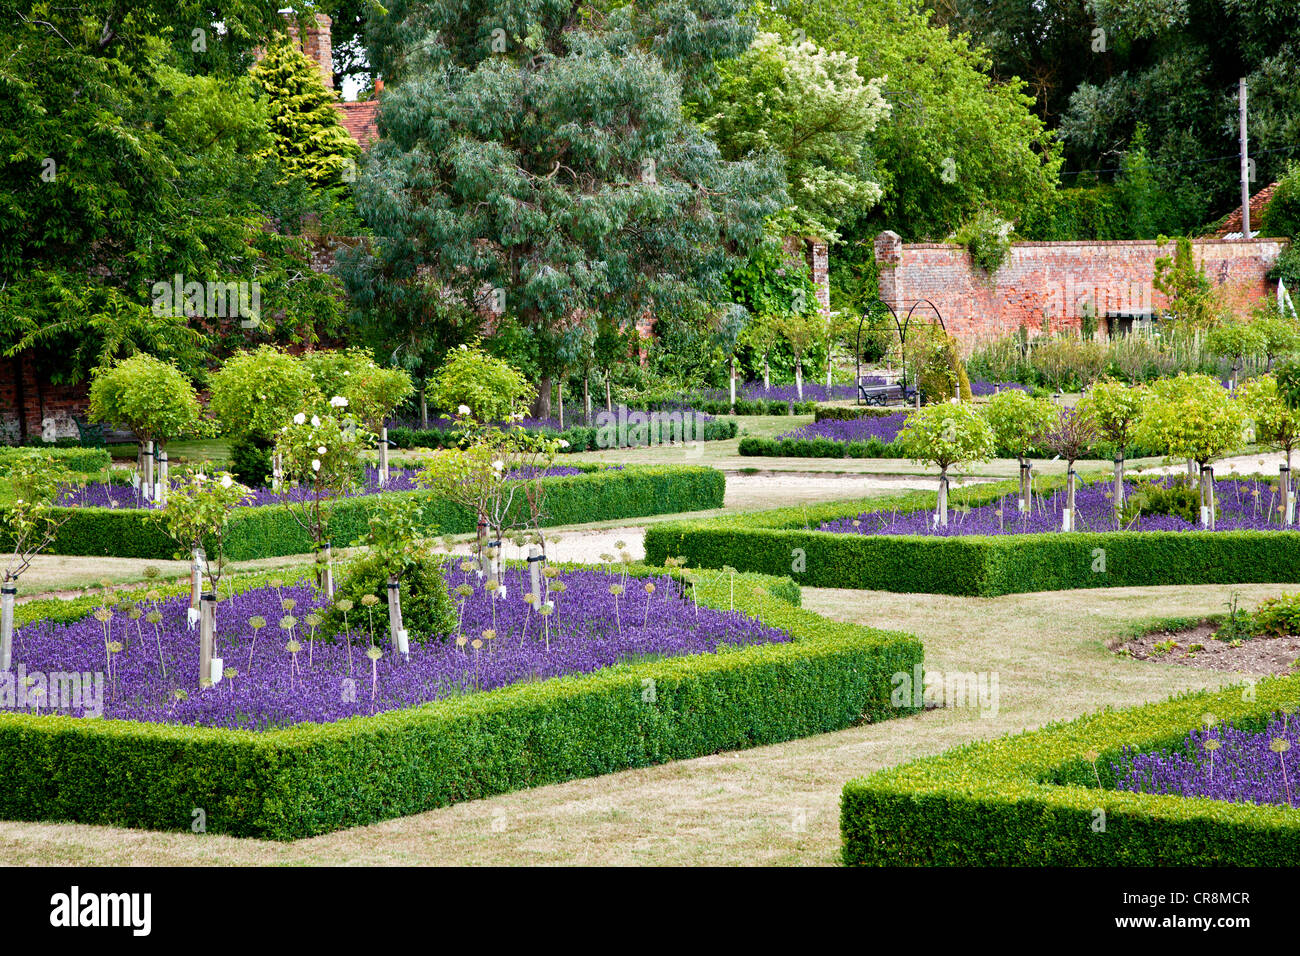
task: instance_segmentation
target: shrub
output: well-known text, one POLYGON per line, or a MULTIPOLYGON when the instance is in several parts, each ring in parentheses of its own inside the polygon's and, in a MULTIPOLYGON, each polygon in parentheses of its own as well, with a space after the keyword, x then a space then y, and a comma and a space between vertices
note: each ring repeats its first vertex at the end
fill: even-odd
POLYGON ((1256 611, 1253 617, 1260 630, 1269 635, 1280 637, 1300 634, 1300 594, 1293 594, 1265 600, 1256 611))
MULTIPOLYGON (((210 407, 220 426, 221 433, 233 441, 249 440, 267 445, 296 413, 320 410, 325 399, 315 382, 311 371, 303 362, 289 354, 268 345, 253 351, 239 351, 209 377, 210 407)), ((251 477, 241 476, 241 480, 249 481, 251 477)))
POLYGON ((17 460, 34 456, 46 456, 57 462, 69 472, 83 474, 94 474, 108 469, 112 462, 109 452, 103 448, 87 448, 73 447, 67 448, 35 446, 31 447, 0 447, 0 473, 7 472, 17 460))
POLYGON ((476 343, 472 346, 463 345, 448 352, 429 385, 429 399, 438 409, 449 415, 456 414, 461 406, 468 408, 468 414, 479 422, 500 422, 522 411, 536 392, 520 372, 503 360, 487 354, 476 343))
POLYGON ((1189 695, 1132 709, 1099 713, 1025 734, 975 743, 846 783, 841 800, 842 861, 847 865, 980 866, 1294 866, 1300 862, 1300 817, 1292 808, 1230 803, 1214 799, 1119 791, 1111 767, 1128 745, 1145 752, 1182 746, 1189 732, 1202 726, 1207 714, 1243 729, 1262 730, 1273 715, 1295 710, 1300 677, 1262 680, 1248 696, 1239 687, 1215 693, 1189 695), (1095 826, 1104 813, 1104 831, 1095 826))
POLYGON ((269 484, 272 471, 272 462, 273 446, 267 441, 249 436, 244 436, 231 441, 229 447, 231 473, 237 480, 251 487, 263 487, 269 484))
MULTIPOLYGON (((456 630, 456 610, 447 588, 440 561, 430 554, 414 559, 401 576, 401 600, 402 622, 413 638, 422 641, 446 636, 456 630)), ((338 601, 350 600, 355 608, 347 614, 353 628, 366 619, 360 600, 365 594, 373 594, 380 602, 374 613, 383 615, 382 622, 376 625, 376 640, 381 642, 387 620, 389 572, 379 555, 369 554, 354 559, 345 567, 336 586, 334 605, 322 617, 321 634, 327 637, 337 635, 344 627, 344 614, 337 607, 338 601)))
POLYGON ((89 416, 91 421, 130 427, 141 442, 161 441, 199 433, 201 429, 201 408, 193 385, 176 366, 145 353, 138 353, 109 366, 103 366, 94 370, 89 391, 89 416))

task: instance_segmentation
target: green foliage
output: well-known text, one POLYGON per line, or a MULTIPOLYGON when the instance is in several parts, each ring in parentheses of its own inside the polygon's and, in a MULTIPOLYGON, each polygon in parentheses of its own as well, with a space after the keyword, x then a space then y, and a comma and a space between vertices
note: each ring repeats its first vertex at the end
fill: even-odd
POLYGON ((114 425, 128 425, 142 442, 200 436, 203 432, 200 407, 194 386, 174 364, 141 353, 94 371, 89 392, 89 417, 91 421, 114 425))
POLYGON ((245 436, 231 441, 229 445, 230 469, 232 476, 241 482, 251 487, 264 487, 269 484, 272 472, 272 463, 273 447, 269 442, 245 436))
POLYGON ((1285 595, 1264 600, 1253 614, 1254 622, 1264 634, 1274 637, 1294 636, 1300 634, 1300 594, 1285 595))
POLYGON ((1159 380, 1151 385, 1135 433, 1135 439, 1140 443, 1160 450, 1171 457, 1193 460, 1204 466, 1226 455, 1243 443, 1243 408, 1216 380, 1208 376, 1181 374, 1174 378, 1159 380))
POLYGON ((1149 514, 1176 516, 1193 525, 1200 524, 1202 502, 1200 489, 1185 480, 1172 482, 1166 486, 1152 481, 1140 481, 1138 486, 1127 494, 1120 524, 1126 526, 1136 521, 1142 515, 1149 514))
POLYGON ((1287 452, 1288 460, 1292 451, 1300 444, 1300 410, 1288 406, 1280 389, 1276 376, 1268 374, 1247 381, 1239 387, 1238 394, 1246 414, 1253 426, 1254 438, 1258 443, 1287 452))
POLYGON ((12 463, 18 460, 34 456, 48 458, 70 473, 94 474, 104 471, 110 467, 112 460, 108 450, 101 448, 46 448, 36 447, 0 447, 0 475, 7 476, 12 463))
POLYGON ((1207 346, 1214 353, 1230 359, 1234 370, 1242 368, 1247 360, 1263 353, 1266 342, 1263 328, 1259 322, 1242 321, 1237 319, 1228 319, 1217 324, 1210 329, 1206 337, 1207 346))
POLYGON ((167 534, 179 547, 178 560, 188 559, 192 551, 207 544, 214 547, 206 556, 206 571, 211 592, 217 591, 224 563, 225 531, 234 510, 247 502, 253 495, 251 489, 237 482, 227 473, 219 473, 211 477, 200 471, 188 476, 169 489, 165 506, 159 518, 167 534))
POLYGON ((776 33, 759 33, 746 53, 719 66, 720 80, 705 103, 691 106, 728 161, 771 151, 781 158, 791 203, 773 218, 782 235, 836 237, 836 225, 853 209, 867 210, 879 200, 882 192, 872 173, 867 143, 878 124, 890 111, 881 91, 883 79, 864 80, 858 73, 856 58, 841 52, 827 51, 810 42, 786 42, 776 33))
MULTIPOLYGON (((206 807, 209 832, 282 840, 302 838, 509 791, 819 734, 915 712, 890 704, 890 675, 921 665, 922 645, 911 636, 827 620, 788 603, 788 583, 742 575, 734 579, 735 608, 791 633, 793 642, 615 666, 589 675, 523 683, 409 709, 327 725, 306 724, 264 733, 125 722, 76 721, 24 714, 0 714, 0 774, 12 784, 0 790, 0 818, 48 819, 161 830, 190 830, 194 804, 206 807), (642 693, 649 680, 656 690, 649 704, 642 693)), ((701 575, 696 587, 701 604, 727 609, 732 580, 701 575)))
POLYGON ((1168 301, 1164 311, 1167 317, 1191 329, 1202 330, 1212 327, 1224 311, 1218 292, 1205 273, 1204 266, 1196 264, 1190 237, 1177 237, 1173 254, 1157 257, 1154 265, 1153 284, 1156 290, 1164 294, 1168 301))
MULTIPOLYGON (((685 556, 691 568, 732 567, 753 573, 790 574, 792 548, 805 551, 805 570, 792 575, 801 586, 980 596, 1091 588, 1197 584, 1300 582, 1300 533, 1276 531, 1113 532, 990 536, 892 536, 814 531, 823 522, 896 509, 933 511, 937 495, 918 491, 854 501, 783 509, 703 520, 656 523, 646 530, 647 563, 658 563, 668 556, 685 556), (1105 551, 1105 572, 1096 570, 1097 547, 1105 551)), ((1017 491, 1014 483, 997 483, 953 492, 953 506, 988 504, 1017 491)), ((1062 486, 1061 478, 1035 479, 1035 491, 1045 492, 1062 486)))
POLYGON ((314 551, 329 543, 333 516, 343 496, 355 488, 362 468, 362 451, 369 436, 331 415, 310 415, 300 411, 275 435, 275 450, 282 463, 285 479, 296 485, 303 492, 284 506, 312 537, 314 551))
POLYGON ((1292 163, 1288 165, 1286 174, 1279 181, 1268 203, 1264 208, 1261 221, 1258 226, 1262 235, 1272 237, 1282 237, 1292 239, 1300 235, 1300 165, 1292 163))
POLYGON ((954 232, 954 240, 966 247, 974 264, 991 279, 1002 265, 1011 248, 1014 225, 989 208, 981 208, 954 232))
POLYGON ((355 175, 355 162, 361 150, 344 128, 331 104, 334 99, 322 82, 318 66, 308 59, 294 39, 282 33, 271 42, 251 73, 252 79, 265 98, 271 135, 270 155, 274 156, 286 177, 301 178, 318 189, 339 185, 355 175))
POLYGON ((1194 797, 1118 791, 1112 768, 1127 747, 1143 752, 1182 747, 1189 732, 1203 728, 1206 715, 1244 730, 1262 730, 1269 720, 1294 709, 1300 679, 1289 677, 1260 681, 1249 696, 1236 687, 1223 691, 1190 695, 1126 710, 1101 712, 1029 733, 983 741, 847 782, 841 804, 843 859, 847 865, 1058 866, 1293 866, 1300 857, 1300 822, 1289 808, 1194 797), (1105 833, 1094 827, 1104 812, 1105 833))
POLYGON ((1014 222, 1051 200, 1061 162, 1060 148, 1033 110, 1033 101, 1014 72, 999 75, 999 82, 990 81, 988 53, 967 36, 952 34, 923 5, 905 0, 850 0, 832 5, 805 0, 773 6, 763 20, 775 29, 800 29, 821 46, 855 55, 861 76, 887 77, 892 96, 890 117, 872 135, 872 147, 885 193, 874 217, 841 230, 849 241, 873 236, 882 228, 893 228, 907 241, 942 240, 986 204, 1014 222))
MULTIPOLYGON (((616 520, 681 511, 704 511, 723 507, 725 476, 711 468, 680 466, 629 466, 619 470, 592 470, 576 476, 547 478, 545 526, 616 520)), ((175 554, 175 546, 148 509, 54 509, 63 523, 50 546, 49 553, 168 560, 175 554)), ((239 508, 231 517, 226 534, 227 560, 240 561, 311 552, 314 540, 284 505, 239 508)), ((422 502, 429 533, 464 534, 474 532, 477 519, 465 508, 426 492, 391 492, 416 498, 422 502)), ((330 530, 338 541, 352 541, 367 532, 369 519, 385 495, 368 495, 344 499, 335 504, 330 530)), ((12 537, 0 530, 0 550, 12 547, 12 537)))
POLYGON ((1142 392, 1108 378, 1094 383, 1082 398, 1079 405, 1095 424, 1101 438, 1115 446, 1121 455, 1125 454, 1131 445, 1134 430, 1142 409, 1142 392))
POLYGON ((1027 457, 1056 418, 1056 410, 1052 403, 1043 399, 1036 399, 1017 389, 1007 389, 993 396, 983 407, 983 413, 991 429, 997 448, 1008 452, 1022 461, 1027 457))
POLYGON ((61 462, 50 456, 30 453, 15 457, 7 463, 6 476, 14 501, 0 512, 0 536, 11 556, 5 566, 4 579, 6 583, 16 580, 28 569, 36 556, 49 549, 68 517, 65 511, 55 507, 62 484, 68 480, 68 473, 61 462))
MULTIPOLYGON (((402 622, 413 639, 423 643, 455 632, 457 619, 455 604, 447 589, 441 562, 427 551, 409 556, 400 575, 402 622)), ((340 601, 350 600, 354 608, 346 619, 353 632, 367 626, 367 616, 360 602, 363 595, 372 594, 381 601, 374 611, 387 620, 390 566, 382 555, 373 553, 357 557, 346 565, 336 586, 334 601, 322 617, 321 634, 326 637, 337 635, 344 628, 344 613, 337 608, 340 601)))
POLYGON ((539 382, 539 412, 548 404, 551 380, 576 364, 585 334, 575 315, 598 315, 625 328, 646 312, 673 317, 708 313, 725 302, 724 274, 762 239, 765 218, 785 203, 780 171, 771 156, 729 163, 680 106, 712 78, 715 62, 742 53, 753 37, 738 0, 710 4, 653 2, 595 16, 555 3, 527 3, 469 10, 399 0, 367 39, 374 64, 392 83, 384 97, 385 137, 372 149, 357 188, 357 206, 380 238, 339 267, 372 327, 391 348, 415 342, 463 340, 481 326, 485 292, 533 337, 539 382))
POLYGON ((969 404, 943 403, 924 407, 910 414, 896 441, 907 458, 936 465, 944 474, 953 465, 964 462, 981 462, 991 458, 995 450, 993 431, 982 416, 969 404))
POLYGON ((535 395, 535 390, 520 372, 505 362, 486 353, 476 344, 462 346, 449 351, 428 388, 428 397, 432 404, 450 416, 467 415, 480 422, 502 422, 522 413, 535 395))
POLYGON ((314 381, 312 373, 305 364, 288 353, 270 346, 263 346, 253 351, 241 351, 230 358, 209 378, 210 408, 218 422, 222 434, 233 440, 248 438, 270 443, 296 413, 321 410, 325 398, 314 381))
POLYGON ((917 384, 924 401, 932 403, 948 402, 958 393, 964 402, 972 399, 969 381, 956 339, 936 324, 925 323, 912 328, 907 337, 905 348, 898 348, 897 354, 917 384))

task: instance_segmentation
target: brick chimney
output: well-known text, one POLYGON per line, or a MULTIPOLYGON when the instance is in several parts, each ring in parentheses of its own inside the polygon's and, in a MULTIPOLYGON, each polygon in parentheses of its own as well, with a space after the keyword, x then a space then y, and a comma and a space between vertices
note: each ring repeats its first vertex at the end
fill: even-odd
MULTIPOLYGON (((307 28, 301 42, 304 54, 319 66, 322 80, 327 89, 334 90, 334 85, 332 61, 331 18, 324 14, 315 14, 315 25, 307 28)), ((297 23, 289 18, 288 31, 290 36, 297 39, 298 35, 297 23)))

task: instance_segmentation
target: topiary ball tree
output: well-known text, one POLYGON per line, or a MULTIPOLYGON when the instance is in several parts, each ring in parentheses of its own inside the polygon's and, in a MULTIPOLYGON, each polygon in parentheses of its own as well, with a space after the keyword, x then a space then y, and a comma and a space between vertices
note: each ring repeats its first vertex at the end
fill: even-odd
POLYGON ((954 465, 964 462, 980 462, 989 460, 995 453, 994 435, 987 421, 969 405, 944 403, 925 407, 911 413, 904 428, 899 433, 897 441, 906 457, 939 467, 940 481, 935 521, 937 526, 946 527, 948 523, 948 471, 954 465))
POLYGON ((466 415, 479 422, 502 422, 522 413, 534 396, 534 390, 522 373, 503 360, 487 354, 476 344, 460 346, 448 352, 441 367, 435 373, 430 391, 430 400, 448 416, 466 415))
POLYGON ((1018 506, 1022 515, 1028 509, 1032 493, 1032 473, 1028 457, 1043 435, 1056 419, 1056 409, 1049 401, 1032 397, 1027 393, 1018 389, 1008 389, 997 394, 984 406, 983 413, 990 426, 999 451, 1015 456, 1019 463, 1020 487, 1018 506))
POLYGON ((1215 379, 1206 375, 1181 373, 1175 377, 1158 380, 1148 387, 1149 400, 1144 404, 1134 436, 1139 443, 1163 450, 1170 456, 1195 462, 1200 471, 1203 526, 1214 527, 1214 487, 1211 467, 1214 461, 1228 454, 1243 443, 1244 407, 1215 379))
POLYGON ((1113 502, 1116 516, 1123 512, 1125 492, 1125 460, 1142 406, 1142 391, 1110 379, 1104 379, 1092 384, 1078 405, 1094 422, 1100 437, 1115 446, 1113 502))

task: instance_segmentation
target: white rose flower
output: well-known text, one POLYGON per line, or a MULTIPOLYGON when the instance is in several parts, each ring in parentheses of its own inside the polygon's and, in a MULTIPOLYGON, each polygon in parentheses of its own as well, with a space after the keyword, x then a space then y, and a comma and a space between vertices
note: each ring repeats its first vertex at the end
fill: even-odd
POLYGON ((222 488, 228 489, 233 485, 233 480, 229 474, 225 474, 222 478, 220 483, 222 488))
POLYGON ((502 460, 495 460, 492 464, 492 468, 496 471, 500 471, 504 468, 504 464, 502 460))
POLYGON ((318 416, 313 415, 311 421, 312 427, 316 428, 320 427, 321 422, 318 416))
POLYGON ((305 414, 300 412, 294 416, 293 421, 295 425, 301 425, 305 423, 306 419, 305 414))
POLYGON ((342 408, 348 406, 348 400, 344 397, 340 396, 336 396, 331 399, 329 404, 333 407, 338 408, 342 408))
POLYGON ((312 459, 311 466, 314 472, 319 472, 321 466, 321 462, 317 459, 312 459))
POLYGON ((570 447, 570 443, 566 440, 560 439, 559 442, 559 448, 566 448, 570 447))
POLYGON ((459 415, 467 415, 471 414, 471 410, 466 404, 461 404, 458 409, 459 415))
POLYGON ((317 454, 322 455, 326 454, 327 448, 323 445, 317 447, 317 454))

